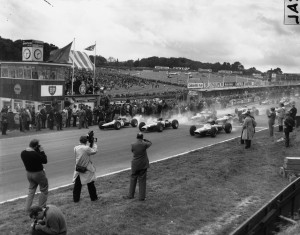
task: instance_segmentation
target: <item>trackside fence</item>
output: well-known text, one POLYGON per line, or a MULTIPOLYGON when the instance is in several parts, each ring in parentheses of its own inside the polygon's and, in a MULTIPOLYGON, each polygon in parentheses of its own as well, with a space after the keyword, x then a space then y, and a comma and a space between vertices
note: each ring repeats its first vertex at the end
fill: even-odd
POLYGON ((300 178, 298 178, 291 183, 278 194, 270 201, 260 209, 246 221, 235 230, 231 235, 264 235, 273 234, 272 232, 276 230, 279 224, 295 223, 295 217, 299 217, 298 211, 300 207, 300 178))

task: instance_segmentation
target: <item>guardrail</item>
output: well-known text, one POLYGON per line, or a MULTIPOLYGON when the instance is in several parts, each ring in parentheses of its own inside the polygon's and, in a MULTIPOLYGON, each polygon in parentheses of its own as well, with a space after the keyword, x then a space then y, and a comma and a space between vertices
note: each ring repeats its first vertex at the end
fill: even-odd
POLYGON ((264 235, 273 234, 272 232, 278 228, 278 224, 287 223, 295 223, 294 218, 298 215, 298 211, 300 207, 300 178, 298 178, 291 183, 278 194, 269 202, 260 209, 246 221, 235 230, 231 235, 264 235))

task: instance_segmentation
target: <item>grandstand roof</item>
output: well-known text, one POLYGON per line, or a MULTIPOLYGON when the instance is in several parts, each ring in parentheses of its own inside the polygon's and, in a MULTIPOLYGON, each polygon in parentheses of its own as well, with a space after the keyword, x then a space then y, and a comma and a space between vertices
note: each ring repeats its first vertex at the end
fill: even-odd
POLYGON ((90 70, 94 70, 94 65, 87 54, 83 52, 77 51, 75 51, 71 50, 69 56, 69 63, 73 64, 73 60, 75 68, 82 69, 90 70))

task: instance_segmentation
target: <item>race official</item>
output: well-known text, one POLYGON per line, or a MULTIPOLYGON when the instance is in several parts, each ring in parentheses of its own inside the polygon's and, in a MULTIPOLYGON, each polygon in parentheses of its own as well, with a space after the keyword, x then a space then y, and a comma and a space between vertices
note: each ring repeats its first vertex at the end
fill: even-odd
POLYGON ((75 164, 76 162, 73 178, 74 187, 73 190, 73 201, 75 202, 79 202, 80 198, 81 191, 82 185, 88 184, 87 185, 91 201, 95 201, 98 200, 96 189, 94 182, 96 178, 96 169, 91 160, 91 155, 95 155, 98 151, 96 143, 92 143, 92 147, 88 146, 87 144, 88 140, 87 136, 81 136, 80 139, 80 144, 74 148, 75 158, 75 164), (86 167, 87 171, 83 173, 76 171, 76 165, 79 165, 83 167, 86 167))
POLYGON ((242 114, 246 115, 245 116, 244 122, 242 128, 243 128, 242 135, 242 140, 246 141, 245 142, 245 149, 247 149, 251 147, 251 142, 254 136, 255 130, 256 125, 257 125, 255 120, 254 119, 251 115, 249 110, 242 114))
POLYGON ((31 140, 28 148, 21 152, 21 158, 24 164, 27 174, 27 178, 29 182, 29 190, 25 208, 28 212, 32 204, 37 187, 39 186, 40 188, 39 202, 39 206, 43 207, 46 206, 47 199, 48 195, 48 180, 44 169, 43 164, 47 164, 47 157, 42 146, 39 143, 38 139, 31 140))
POLYGON ((143 139, 143 134, 138 132, 137 137, 137 141, 131 145, 131 150, 133 154, 133 158, 131 164, 131 176, 130 181, 129 194, 128 195, 123 197, 125 199, 133 199, 134 197, 137 181, 139 182, 139 199, 140 201, 144 201, 146 197, 146 186, 147 170, 149 167, 149 161, 147 153, 147 150, 152 144, 149 140, 143 139))
POLYGON ((274 135, 274 127, 276 115, 275 109, 273 106, 270 110, 270 112, 268 114, 268 121, 269 131, 270 137, 273 137, 274 135))
POLYGON ((45 207, 35 206, 34 206, 30 208, 30 212, 29 216, 35 220, 31 225, 32 229, 31 234, 34 235, 66 235, 67 233, 67 227, 65 217, 61 210, 57 207, 53 205, 49 205, 45 207))

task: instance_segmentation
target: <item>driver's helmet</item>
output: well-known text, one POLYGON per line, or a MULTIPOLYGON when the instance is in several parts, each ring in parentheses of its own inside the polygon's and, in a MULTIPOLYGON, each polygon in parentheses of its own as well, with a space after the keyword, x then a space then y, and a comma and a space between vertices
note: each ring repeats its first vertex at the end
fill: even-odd
POLYGON ((163 121, 163 118, 158 118, 158 121, 163 121))

